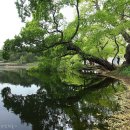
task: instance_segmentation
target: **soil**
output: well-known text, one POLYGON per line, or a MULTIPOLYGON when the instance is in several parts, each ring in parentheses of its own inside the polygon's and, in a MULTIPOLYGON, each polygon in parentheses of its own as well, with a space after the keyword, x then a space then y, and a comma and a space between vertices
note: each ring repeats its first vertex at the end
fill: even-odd
POLYGON ((119 105, 121 108, 119 109, 121 110, 115 113, 106 121, 109 125, 109 130, 130 130, 130 77, 122 75, 118 75, 118 73, 109 72, 107 73, 103 73, 104 76, 106 76, 114 78, 120 80, 126 87, 126 91, 121 92, 116 94, 115 96, 117 97, 119 105))

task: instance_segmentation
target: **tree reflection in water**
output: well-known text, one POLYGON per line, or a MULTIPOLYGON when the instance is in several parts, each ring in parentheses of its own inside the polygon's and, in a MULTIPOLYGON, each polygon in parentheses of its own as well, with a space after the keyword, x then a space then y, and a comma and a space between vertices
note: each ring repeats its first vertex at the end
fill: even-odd
POLYGON ((117 111, 120 107, 118 103, 114 97, 115 92, 124 90, 124 87, 117 81, 111 78, 97 77, 99 76, 93 75, 94 76, 88 75, 87 77, 83 78, 79 76, 75 75, 71 76, 74 81, 71 81, 71 83, 67 80, 67 76, 55 74, 48 75, 48 74, 31 73, 30 77, 29 81, 33 81, 31 79, 35 79, 32 83, 36 81, 41 86, 37 93, 35 94, 24 96, 11 93, 11 88, 7 87, 2 90, 2 94, 4 105, 4 107, 18 115, 23 123, 32 124, 32 130, 56 130, 54 129, 62 130, 62 129, 66 130, 69 128, 76 130, 94 129, 95 128, 103 129, 107 128, 107 124, 104 123, 104 120, 108 118, 113 112, 117 111), (77 84, 77 80, 79 81, 77 84), (75 82, 76 79, 76 84, 75 82))

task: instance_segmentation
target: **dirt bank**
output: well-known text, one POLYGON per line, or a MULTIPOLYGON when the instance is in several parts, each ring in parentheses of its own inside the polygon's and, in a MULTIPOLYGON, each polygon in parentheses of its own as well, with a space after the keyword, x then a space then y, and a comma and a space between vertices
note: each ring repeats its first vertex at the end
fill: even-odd
POLYGON ((38 63, 29 63, 25 64, 11 63, 0 63, 0 69, 7 69, 5 70, 10 69, 29 69, 30 68, 38 65, 38 63))

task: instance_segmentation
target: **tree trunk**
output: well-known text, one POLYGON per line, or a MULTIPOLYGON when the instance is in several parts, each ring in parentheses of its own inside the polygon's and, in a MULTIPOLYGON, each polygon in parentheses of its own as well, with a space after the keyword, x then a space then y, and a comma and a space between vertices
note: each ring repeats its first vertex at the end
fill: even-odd
POLYGON ((76 51, 78 55, 79 54, 82 58, 84 60, 85 59, 89 61, 93 62, 100 65, 104 68, 110 71, 114 70, 117 68, 115 66, 110 63, 106 60, 101 58, 99 58, 95 56, 93 56, 89 54, 87 54, 84 52, 77 46, 71 43, 70 43, 68 44, 67 45, 67 49, 70 50, 76 51))
POLYGON ((101 58, 96 57, 91 55, 86 55, 86 60, 88 60, 95 63, 100 65, 104 68, 111 71, 116 69, 116 67, 114 66, 106 60, 101 58))
POLYGON ((126 51, 124 57, 126 61, 122 64, 125 65, 130 65, 130 35, 126 32, 124 31, 123 33, 122 31, 122 35, 124 39, 127 43, 129 43, 126 47, 126 51))
POLYGON ((130 44, 128 44, 126 48, 126 52, 124 56, 124 57, 126 61, 122 64, 125 65, 130 65, 130 44))

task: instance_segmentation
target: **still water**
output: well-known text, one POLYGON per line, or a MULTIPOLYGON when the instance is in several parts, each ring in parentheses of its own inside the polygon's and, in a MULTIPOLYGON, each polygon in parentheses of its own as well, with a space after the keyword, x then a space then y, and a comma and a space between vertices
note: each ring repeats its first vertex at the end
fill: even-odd
POLYGON ((97 129, 101 130, 108 129, 109 123, 105 120, 108 120, 115 112, 120 111, 120 105, 118 101, 118 97, 114 95, 127 90, 123 84, 116 80, 111 78, 108 78, 93 74, 87 74, 83 75, 76 73, 70 72, 72 73, 47 73, 29 72, 26 70, 14 70, 16 71, 1 70, 0 73, 0 130, 90 130, 97 129))

